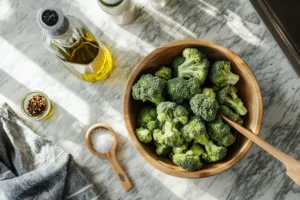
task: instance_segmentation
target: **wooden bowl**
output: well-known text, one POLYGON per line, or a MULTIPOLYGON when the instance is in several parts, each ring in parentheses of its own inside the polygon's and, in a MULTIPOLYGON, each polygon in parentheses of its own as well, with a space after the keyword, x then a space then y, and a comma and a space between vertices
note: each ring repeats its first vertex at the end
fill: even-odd
POLYGON ((133 143, 142 156, 153 166, 161 171, 174 176, 188 178, 199 178, 211 176, 222 172, 228 169, 238 162, 249 150, 252 144, 250 140, 238 133, 236 143, 228 148, 228 153, 224 160, 214 163, 210 163, 204 164, 203 168, 197 171, 187 171, 176 165, 168 158, 160 157, 156 155, 154 145, 147 145, 139 142, 135 134, 135 130, 137 127, 137 117, 144 103, 137 101, 132 98, 131 91, 132 86, 141 75, 149 73, 153 74, 157 69, 163 65, 170 66, 173 60, 176 56, 181 55, 183 50, 188 47, 194 47, 205 53, 211 62, 211 63, 222 60, 226 61, 230 61, 232 67, 232 71, 240 76, 240 79, 236 86, 238 89, 238 93, 248 110, 248 114, 244 118, 244 127, 258 135, 261 127, 263 112, 263 106, 261 93, 256 79, 246 63, 238 56, 230 50, 215 43, 209 41, 194 39, 184 39, 186 40, 175 41, 156 49, 141 61, 133 72, 128 82, 124 99, 124 118, 128 132, 133 143))

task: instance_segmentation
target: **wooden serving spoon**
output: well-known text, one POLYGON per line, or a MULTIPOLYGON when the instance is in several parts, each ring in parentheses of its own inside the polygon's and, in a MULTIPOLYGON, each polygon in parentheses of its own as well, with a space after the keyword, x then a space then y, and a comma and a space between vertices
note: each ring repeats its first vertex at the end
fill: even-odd
POLYGON ((118 140, 117 135, 113 129, 109 126, 108 125, 99 123, 92 126, 87 130, 86 135, 86 144, 89 150, 95 155, 107 160, 111 166, 113 170, 114 173, 119 181, 126 191, 128 191, 132 188, 132 184, 130 180, 125 172, 119 164, 116 158, 116 157, 115 153, 118 140), (93 133, 94 130, 99 128, 103 128, 108 130, 113 134, 114 138, 114 143, 111 148, 107 153, 100 153, 95 150, 91 142, 91 137, 93 133))
POLYGON ((286 173, 296 184, 300 186, 300 162, 299 162, 276 148, 272 146, 263 140, 261 139, 253 133, 243 127, 237 123, 227 118, 223 115, 220 116, 226 121, 234 128, 246 137, 252 141, 270 154, 274 157, 276 158, 284 164, 286 168, 286 173))

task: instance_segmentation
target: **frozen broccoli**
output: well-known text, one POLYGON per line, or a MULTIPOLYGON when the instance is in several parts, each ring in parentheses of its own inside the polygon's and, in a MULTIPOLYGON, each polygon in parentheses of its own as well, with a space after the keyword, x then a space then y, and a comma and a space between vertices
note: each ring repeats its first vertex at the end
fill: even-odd
POLYGON ((147 129, 151 131, 160 127, 160 123, 157 119, 157 115, 156 108, 150 107, 144 107, 140 112, 138 118, 138 122, 139 126, 147 129))
POLYGON ((185 80, 184 78, 178 77, 176 78, 175 78, 168 80, 167 85, 167 89, 169 96, 171 99, 173 101, 177 103, 183 103, 184 100, 189 100, 194 96, 201 93, 200 82, 198 79, 194 78, 188 79, 190 80, 185 80))
POLYGON ((214 121, 207 123, 207 131, 210 138, 216 142, 219 146, 223 146, 227 147, 231 145, 235 142, 236 136, 236 135, 231 132, 231 130, 230 126, 226 123, 224 123, 219 115, 218 114, 214 121))
POLYGON ((247 110, 240 98, 237 95, 237 89, 233 86, 229 86, 224 88, 217 93, 217 99, 220 104, 223 104, 228 106, 232 108, 237 114, 242 115, 242 116, 247 114, 247 110))
POLYGON ((148 101, 150 101, 156 104, 158 104, 164 101, 163 93, 164 91, 165 85, 165 81, 162 79, 158 77, 154 76, 150 74, 148 74, 141 76, 141 78, 133 85, 132 90, 132 95, 135 100, 142 100, 143 102, 148 101))
POLYGON ((204 88, 202 93, 200 94, 195 95, 191 100, 190 102, 191 108, 193 112, 197 117, 201 117, 202 119, 206 121, 210 121, 214 120, 216 116, 218 111, 219 105, 216 99, 215 98, 215 94, 212 89, 206 88, 204 88))
POLYGON ((240 124, 241 126, 243 123, 243 119, 237 114, 228 107, 224 105, 220 105, 219 110, 223 115, 232 120, 240 124))
POLYGON ((186 125, 185 124, 181 130, 181 135, 185 142, 190 142, 193 140, 196 142, 201 144, 204 145, 208 142, 209 138, 206 131, 205 123, 200 119, 195 117, 191 117, 191 119, 186 125))
POLYGON ((155 73, 155 77, 156 76, 162 79, 167 80, 171 79, 172 74, 172 70, 170 68, 163 66, 155 73))
POLYGON ((175 153, 172 157, 173 162, 177 165, 188 171, 192 171, 200 169, 203 165, 201 162, 200 157, 204 152, 203 148, 198 144, 193 144, 191 148, 184 153, 175 153))
POLYGON ((172 147, 168 146, 164 144, 159 143, 155 141, 154 142, 154 143, 156 147, 156 153, 160 156, 166 156, 172 151, 172 147))
POLYGON ((227 148, 222 146, 218 146, 213 143, 212 141, 208 141, 206 145, 205 146, 205 153, 202 154, 202 158, 207 162, 215 162, 221 160, 226 156, 227 152, 227 148))
POLYGON ((208 76, 211 82, 216 85, 226 84, 235 85, 239 80, 239 76, 231 72, 231 69, 230 62, 220 61, 218 61, 214 63, 210 69, 209 75, 208 76))
POLYGON ((192 77, 196 78, 200 80, 201 85, 203 85, 205 81, 208 74, 209 66, 210 64, 206 56, 196 49, 194 48, 186 48, 183 52, 183 58, 181 57, 177 57, 173 62, 173 66, 175 70, 176 76, 186 78, 192 78, 192 77))
POLYGON ((136 135, 139 141, 143 143, 149 143, 153 140, 152 139, 151 131, 150 131, 147 129, 141 127, 141 128, 136 129, 135 134, 136 132, 136 135))

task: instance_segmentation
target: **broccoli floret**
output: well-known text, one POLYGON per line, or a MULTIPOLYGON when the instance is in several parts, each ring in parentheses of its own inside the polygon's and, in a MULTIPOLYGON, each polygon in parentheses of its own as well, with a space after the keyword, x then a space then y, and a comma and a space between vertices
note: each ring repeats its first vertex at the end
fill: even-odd
POLYGON ((151 131, 160 127, 160 123, 157 119, 157 115, 156 108, 150 107, 144 107, 140 112, 138 118, 138 124, 139 126, 147 129, 151 131))
POLYGON ((177 124, 177 123, 186 124, 188 120, 188 116, 189 114, 187 110, 182 106, 175 104, 177 103, 171 102, 161 102, 157 107, 157 117, 160 122, 163 123, 167 121, 177 124))
POLYGON ((197 49, 193 48, 187 48, 183 51, 184 62, 178 66, 179 63, 183 61, 181 57, 176 58, 173 63, 173 66, 175 70, 175 72, 177 72, 176 76, 186 78, 192 78, 192 77, 196 78, 200 80, 201 85, 203 85, 205 81, 208 74, 208 71, 210 63, 209 62, 205 55, 198 51, 197 49))
POLYGON ((164 123, 166 121, 172 121, 173 119, 173 112, 177 106, 177 104, 173 102, 164 102, 160 103, 157 107, 157 112, 158 116, 157 117, 160 122, 164 123))
POLYGON ((173 113, 173 122, 176 124, 180 123, 181 124, 185 124, 189 121, 188 120, 189 113, 186 108, 180 105, 178 105, 175 109, 173 113))
POLYGON ((177 76, 178 76, 178 67, 185 62, 185 58, 181 56, 177 56, 174 60, 172 66, 174 70, 172 71, 174 71, 174 75, 177 76))
POLYGON ((207 123, 207 130, 209 137, 217 143, 217 145, 221 146, 225 146, 227 147, 231 145, 235 142, 236 136, 235 134, 232 134, 230 126, 226 123, 224 123, 219 115, 218 115, 214 121, 207 123))
POLYGON ((227 152, 227 148, 222 146, 218 146, 213 143, 213 141, 208 141, 205 147, 206 152, 202 154, 202 158, 207 162, 215 162, 221 160, 226 156, 227 152))
POLYGON ((231 69, 230 62, 220 61, 218 61, 214 63, 210 69, 209 75, 208 75, 211 82, 216 85, 226 84, 235 85, 239 80, 239 76, 231 72, 231 69))
POLYGON ((168 146, 177 147, 182 146, 183 142, 180 136, 180 132, 176 126, 182 124, 186 124, 188 121, 188 112, 184 107, 172 102, 162 102, 157 106, 158 120, 162 123, 164 123, 162 130, 163 134, 161 137, 161 133, 156 132, 154 137, 161 138, 159 139, 155 139, 156 141, 161 143, 161 141, 168 146))
POLYGON ((178 77, 176 78, 175 78, 168 80, 167 85, 167 89, 169 96, 173 102, 179 103, 183 103, 184 100, 189 100, 194 96, 201 93, 200 82, 198 79, 194 78, 188 79, 190 80, 185 80, 184 78, 178 77))
POLYGON ((243 125, 243 119, 237 114, 228 107, 224 105, 220 105, 219 110, 223 115, 232 120, 240 124, 241 125, 243 125))
POLYGON ((205 123, 200 119, 195 117, 191 117, 191 119, 186 125, 185 124, 181 130, 181 135, 185 142, 190 142, 193 140, 196 142, 201 144, 204 145, 208 142, 209 138, 207 133, 206 130, 205 123))
POLYGON ((155 141, 160 144, 163 144, 164 142, 164 132, 163 134, 162 130, 156 129, 153 131, 153 137, 154 141, 155 141))
POLYGON ((158 104, 164 101, 163 93, 164 91, 165 85, 165 81, 162 79, 158 77, 154 76, 150 74, 148 74, 141 76, 141 78, 133 85, 132 90, 132 95, 135 100, 142 100, 143 102, 148 101, 150 101, 156 104, 158 104))
POLYGON ((180 136, 181 135, 179 131, 176 127, 176 124, 173 122, 166 121, 163 127, 163 131, 164 135, 163 136, 164 144, 166 144, 168 146, 176 147, 180 147, 183 143, 183 141, 180 136))
POLYGON ((225 83, 226 84, 215 85, 211 86, 211 87, 216 94, 218 92, 225 87, 230 86, 229 84, 225 83))
POLYGON ((185 142, 184 144, 179 147, 174 147, 172 150, 173 154, 178 154, 182 153, 187 150, 188 146, 185 142))
POLYGON ((247 114, 247 110, 242 101, 237 95, 237 89, 233 86, 229 86, 224 88, 217 93, 217 99, 220 104, 223 104, 228 106, 232 108, 237 114, 242 115, 242 116, 247 114))
POLYGON ((155 73, 155 77, 156 76, 162 79, 167 80, 171 79, 172 74, 172 70, 170 68, 163 66, 155 73))
POLYGON ((193 144, 191 148, 184 153, 175 153, 172 157, 173 162, 177 165, 188 171, 192 171, 200 169, 203 165, 201 162, 200 157, 204 152, 204 151, 200 145, 198 144, 193 144))
POLYGON ((161 144, 155 141, 154 142, 154 143, 156 147, 156 153, 160 156, 166 156, 172 151, 172 147, 168 146, 164 144, 161 144))
POLYGON ((193 112, 197 117, 201 117, 204 120, 209 122, 210 121, 214 120, 217 114, 217 113, 219 106, 218 102, 217 101, 214 97, 215 97, 215 94, 212 89, 205 88, 201 94, 198 94, 193 97, 190 102, 191 108, 193 112))
POLYGON ((149 143, 153 140, 152 139, 151 131, 150 131, 147 129, 141 127, 137 129, 136 130, 135 132, 137 137, 140 142, 145 143, 149 143))

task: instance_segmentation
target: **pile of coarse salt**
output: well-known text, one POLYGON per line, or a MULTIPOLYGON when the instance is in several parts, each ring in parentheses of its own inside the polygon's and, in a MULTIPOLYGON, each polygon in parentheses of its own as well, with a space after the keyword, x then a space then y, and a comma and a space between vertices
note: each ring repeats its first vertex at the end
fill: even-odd
POLYGON ((112 147, 114 143, 114 137, 112 133, 108 130, 103 128, 98 128, 94 130, 91 136, 91 142, 95 150, 100 153, 105 153, 109 152, 109 151, 112 147))

